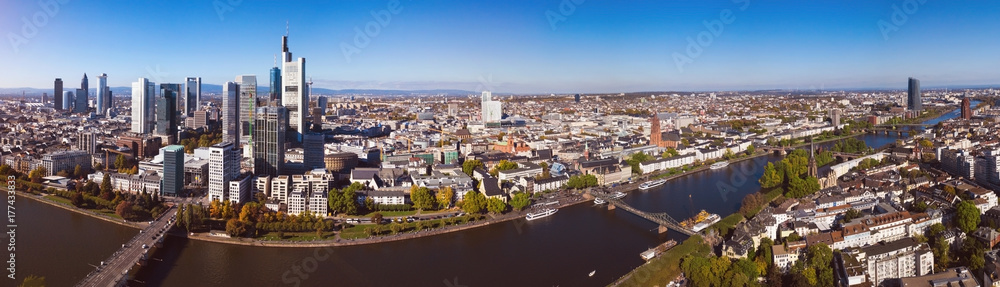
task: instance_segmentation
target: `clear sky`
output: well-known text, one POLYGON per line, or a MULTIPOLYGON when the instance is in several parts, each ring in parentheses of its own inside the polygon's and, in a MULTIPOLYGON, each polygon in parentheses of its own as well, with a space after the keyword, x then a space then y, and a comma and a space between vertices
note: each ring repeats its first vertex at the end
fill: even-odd
POLYGON ((895 1, 757 1, 607 1, 585 0, 433 1, 400 1, 395 13, 388 10, 394 1, 159 1, 7 0, 0 2, 0 28, 4 41, 0 46, 0 87, 51 88, 54 77, 64 78, 67 87, 75 87, 83 73, 93 76, 107 72, 110 86, 128 86, 139 77, 178 84, 186 76, 201 76, 204 83, 221 84, 241 74, 256 74, 264 87, 275 54, 280 54, 280 38, 290 23, 289 45, 294 57, 307 58, 307 75, 322 89, 458 89, 521 93, 621 92, 667 90, 906 88, 906 77, 920 78, 923 86, 1000 84, 1000 1, 899 0, 895 1), (374 37, 356 43, 356 28, 364 32, 367 26, 374 37), (392 16, 380 24, 373 13, 392 16), (356 47, 350 55, 345 57, 344 47, 356 47), (59 3, 56 10, 38 3, 59 3), (704 43, 692 47, 688 39, 704 43))

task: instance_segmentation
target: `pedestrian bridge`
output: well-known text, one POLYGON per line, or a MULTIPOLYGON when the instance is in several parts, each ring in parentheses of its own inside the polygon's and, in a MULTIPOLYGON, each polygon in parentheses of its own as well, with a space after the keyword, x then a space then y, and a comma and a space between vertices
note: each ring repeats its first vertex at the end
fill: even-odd
POLYGON ((680 223, 671 217, 666 213, 652 213, 639 210, 619 199, 613 198, 610 194, 603 190, 593 190, 589 193, 595 197, 606 201, 610 209, 620 208, 626 211, 653 222, 659 225, 658 229, 660 233, 664 233, 668 230, 673 230, 690 236, 697 233, 692 230, 681 226, 680 223))
POLYGON ((176 209, 171 205, 160 217, 147 227, 141 230, 139 234, 126 243, 117 251, 104 261, 75 286, 127 286, 129 274, 133 267, 143 265, 148 257, 148 253, 156 244, 161 244, 167 231, 175 224, 176 209))

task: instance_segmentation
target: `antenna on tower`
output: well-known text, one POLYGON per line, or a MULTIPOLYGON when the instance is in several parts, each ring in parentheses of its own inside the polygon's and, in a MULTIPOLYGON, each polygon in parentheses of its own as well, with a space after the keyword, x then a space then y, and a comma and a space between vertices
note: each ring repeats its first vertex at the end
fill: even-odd
POLYGON ((286 20, 286 35, 284 36, 288 36, 289 32, 289 22, 290 21, 286 20))
POLYGON ((273 54, 274 60, 274 67, 277 67, 276 60, 276 54, 273 54))

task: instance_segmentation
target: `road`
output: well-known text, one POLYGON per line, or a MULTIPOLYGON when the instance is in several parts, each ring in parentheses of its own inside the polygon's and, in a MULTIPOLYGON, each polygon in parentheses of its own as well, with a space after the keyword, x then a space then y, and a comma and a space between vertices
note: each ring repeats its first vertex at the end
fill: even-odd
POLYGON ((110 256, 85 278, 78 283, 77 286, 125 286, 118 284, 123 282, 128 272, 141 261, 149 250, 166 232, 175 222, 176 210, 172 205, 168 210, 150 225, 143 229, 120 249, 110 256))

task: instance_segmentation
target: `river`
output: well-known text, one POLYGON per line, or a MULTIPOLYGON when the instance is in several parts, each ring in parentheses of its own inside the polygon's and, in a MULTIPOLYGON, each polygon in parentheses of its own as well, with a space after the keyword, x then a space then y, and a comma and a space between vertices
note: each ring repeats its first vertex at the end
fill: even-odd
MULTIPOLYGON (((657 234, 655 224, 622 210, 608 210, 602 206, 585 203, 561 209, 553 216, 529 222, 517 220, 469 230, 409 240, 370 245, 328 248, 287 248, 238 246, 171 237, 137 275, 136 281, 147 286, 527 286, 604 286, 643 263, 638 254, 669 239, 683 240, 685 236, 675 232, 657 234), (587 274, 596 270, 592 278, 587 274)), ((18 235, 18 273, 45 276, 50 286, 67 286, 75 283, 138 231, 24 199, 17 200, 19 224, 18 235)), ((766 163, 779 158, 771 155, 734 163, 724 169, 703 171, 669 181, 655 190, 631 192, 624 200, 642 210, 667 213, 680 221, 703 209, 724 216, 737 211, 744 195, 760 190, 757 181, 766 163)), ((896 135, 860 135, 870 146, 882 146, 898 139, 896 135)), ((950 113, 941 117, 956 117, 950 113)))

